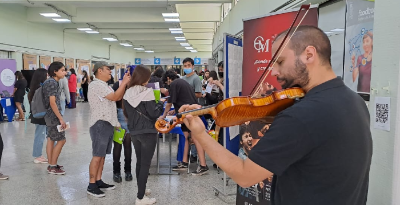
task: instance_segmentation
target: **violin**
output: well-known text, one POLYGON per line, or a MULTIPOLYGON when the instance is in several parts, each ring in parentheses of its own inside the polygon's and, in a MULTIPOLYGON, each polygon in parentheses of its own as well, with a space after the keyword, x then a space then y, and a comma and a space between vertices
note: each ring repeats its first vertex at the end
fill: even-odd
MULTIPOLYGON (((198 116, 203 115, 210 114, 215 121, 217 126, 216 131, 217 136, 220 127, 227 127, 244 124, 245 122, 252 121, 262 121, 267 123, 271 123, 276 115, 294 104, 295 100, 304 97, 305 93, 302 89, 297 87, 289 88, 278 91, 274 91, 270 94, 266 96, 260 94, 262 88, 262 84, 265 80, 271 70, 266 68, 262 75, 253 89, 250 96, 242 96, 225 99, 214 105, 206 106, 199 109, 178 113, 175 118, 170 120, 164 119, 158 119, 155 124, 156 130, 161 133, 168 133, 177 125, 183 123, 183 119, 188 115, 198 116)), ((288 30, 281 44, 278 48, 267 67, 270 68, 275 64, 278 52, 280 57, 280 55, 289 42, 290 39, 286 41, 301 11, 305 10, 306 12, 298 25, 300 25, 310 8, 310 5, 302 5, 291 26, 288 30), (281 49, 285 42, 285 46, 281 49)), ((298 27, 297 26, 290 38, 291 38, 294 34, 298 27)))

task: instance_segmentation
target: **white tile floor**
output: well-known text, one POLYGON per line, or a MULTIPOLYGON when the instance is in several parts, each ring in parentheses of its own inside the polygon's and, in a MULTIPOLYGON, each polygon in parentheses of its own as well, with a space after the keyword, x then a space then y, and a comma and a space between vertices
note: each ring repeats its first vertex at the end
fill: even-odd
MULTIPOLYGON (((10 176, 9 180, 0 181, 0 205, 38 204, 42 205, 51 204, 134 204, 137 192, 136 179, 130 182, 123 181, 120 185, 112 182, 112 155, 107 156, 103 176, 105 182, 116 184, 116 190, 106 192, 106 197, 98 199, 87 195, 86 190, 88 183, 88 166, 91 159, 91 142, 89 134, 88 121, 89 105, 85 103, 78 103, 77 108, 72 110, 67 109, 65 119, 71 123, 71 129, 66 133, 67 140, 59 159, 59 164, 63 165, 66 172, 65 176, 48 175, 46 171, 47 164, 33 164, 32 151, 35 126, 29 122, 19 122, 5 122, 0 124, 0 131, 2 135, 5 147, 3 152, 1 172, 10 176)), ((201 204, 235 204, 235 196, 214 195, 213 185, 223 190, 222 171, 219 175, 212 166, 213 162, 208 159, 207 163, 211 170, 207 175, 199 176, 193 176, 183 172, 179 175, 156 175, 156 155, 154 155, 147 186, 152 189, 152 197, 157 198, 157 204, 182 204, 186 205, 201 204)), ((160 147, 161 165, 169 165, 169 152, 168 139, 164 144, 160 139, 160 147)), ((226 193, 236 193, 236 184, 230 180, 226 193)), ((172 164, 176 165, 176 141, 173 141, 172 154, 172 164)), ((133 150, 132 168, 135 169, 136 157, 133 150)), ((192 163, 191 170, 195 169, 196 165, 192 163)), ((162 172, 168 172, 168 169, 161 169, 162 172)), ((45 148, 42 153, 45 155, 45 148)))

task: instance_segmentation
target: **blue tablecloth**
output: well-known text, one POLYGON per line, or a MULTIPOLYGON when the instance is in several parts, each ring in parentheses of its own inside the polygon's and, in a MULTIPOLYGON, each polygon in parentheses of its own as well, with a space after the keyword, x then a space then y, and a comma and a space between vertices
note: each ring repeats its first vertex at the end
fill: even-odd
POLYGON ((5 110, 5 112, 8 118, 8 122, 12 122, 13 119, 17 108, 16 107, 14 100, 14 98, 12 97, 5 97, 1 99, 1 102, 0 100, 2 106, 5 110), (6 106, 6 100, 10 98, 11 104, 10 106, 6 106))

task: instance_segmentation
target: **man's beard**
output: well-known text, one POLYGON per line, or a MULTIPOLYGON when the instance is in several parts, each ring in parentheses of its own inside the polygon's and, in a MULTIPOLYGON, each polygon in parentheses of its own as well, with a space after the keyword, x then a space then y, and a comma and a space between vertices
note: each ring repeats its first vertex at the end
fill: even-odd
POLYGON ((285 83, 282 85, 282 89, 284 89, 296 86, 301 87, 302 87, 308 84, 309 80, 309 74, 306 68, 307 68, 305 64, 297 57, 296 60, 295 64, 295 68, 293 69, 293 73, 288 75, 287 77, 282 77, 281 79, 278 75, 277 80, 285 83))

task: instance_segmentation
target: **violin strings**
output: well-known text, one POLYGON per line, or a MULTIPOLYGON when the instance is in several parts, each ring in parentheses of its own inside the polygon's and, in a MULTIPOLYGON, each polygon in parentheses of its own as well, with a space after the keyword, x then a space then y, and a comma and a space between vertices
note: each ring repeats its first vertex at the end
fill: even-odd
MULTIPOLYGON (((291 35, 287 41, 286 41, 284 46, 280 51, 278 55, 275 59, 271 59, 273 60, 272 66, 271 64, 270 68, 266 68, 268 69, 268 71, 266 75, 265 74, 262 81, 258 86, 256 90, 256 91, 252 97, 256 96, 259 91, 260 93, 260 90, 265 80, 271 71, 278 58, 280 57, 283 51, 286 47, 290 41, 291 39, 294 35, 298 28, 301 24, 305 18, 309 11, 309 9, 307 9, 307 10, 291 35)), ((311 7, 311 2, 310 5, 311 7)))

